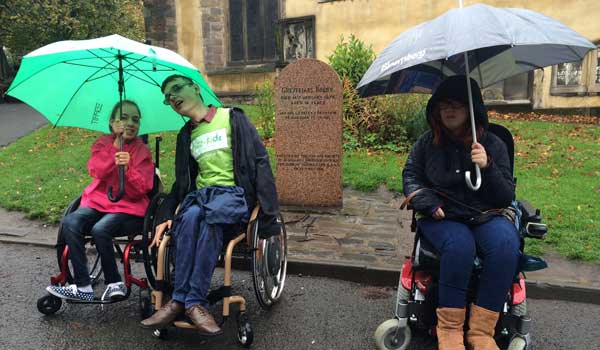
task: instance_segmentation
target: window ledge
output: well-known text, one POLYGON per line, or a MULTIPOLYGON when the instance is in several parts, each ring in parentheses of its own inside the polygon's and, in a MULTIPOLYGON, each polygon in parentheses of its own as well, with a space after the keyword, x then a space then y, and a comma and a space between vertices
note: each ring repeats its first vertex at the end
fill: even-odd
POLYGON ((236 66, 234 65, 226 67, 206 69, 206 74, 210 76, 213 75, 224 75, 246 73, 256 73, 275 72, 275 63, 265 63, 263 64, 258 64, 242 65, 236 66))
POLYGON ((550 88, 550 94, 552 95, 563 96, 569 96, 584 95, 587 91, 587 90, 586 86, 582 86, 581 85, 577 86, 562 86, 560 87, 554 86, 550 88))
POLYGON ((485 105, 491 106, 504 105, 528 105, 532 102, 528 99, 517 99, 515 100, 486 100, 484 101, 485 105))

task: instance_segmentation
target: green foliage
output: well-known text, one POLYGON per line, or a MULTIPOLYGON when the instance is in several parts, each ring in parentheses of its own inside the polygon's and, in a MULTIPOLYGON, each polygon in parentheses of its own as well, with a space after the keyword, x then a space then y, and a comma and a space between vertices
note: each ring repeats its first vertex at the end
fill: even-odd
POLYGON ((425 107, 428 96, 418 95, 407 95, 384 96, 365 99, 360 97, 355 87, 376 57, 371 46, 367 46, 352 34, 347 43, 342 36, 332 55, 328 57, 330 64, 342 79, 343 85, 343 100, 344 150, 352 150, 366 148, 376 150, 387 150, 398 152, 405 150, 428 128, 425 119, 425 107))
POLYGON ((327 57, 331 66, 338 74, 343 79, 348 79, 351 83, 352 86, 356 86, 375 58, 375 54, 371 46, 367 46, 360 40, 351 33, 349 42, 345 42, 343 35, 341 36, 340 41, 334 50, 333 54, 327 57))
POLYGON ((19 57, 37 48, 56 41, 76 39, 88 39, 117 33, 135 40, 143 40, 144 33, 143 3, 139 0, 98 0, 92 1, 70 0, 7 0, 0 3, 0 42, 12 49, 19 57))
POLYGON ((269 78, 256 88, 256 100, 259 111, 259 116, 258 129, 260 129, 262 137, 269 139, 273 137, 275 129, 275 105, 273 100, 274 92, 273 82, 269 78))
POLYGON ((422 133, 428 129, 424 112, 429 95, 406 94, 382 96, 365 99, 360 97, 357 91, 348 79, 344 79, 343 86, 343 93, 344 150, 352 150, 362 148, 377 150, 387 150, 398 152, 408 149, 422 133))
MULTIPOLYGON (((515 175, 518 179, 517 198, 527 199, 536 207, 541 209, 543 221, 550 226, 546 241, 527 239, 526 252, 537 255, 550 248, 569 258, 596 262, 600 262, 600 186, 597 180, 600 176, 600 127, 593 125, 511 120, 492 120, 508 127, 515 137, 515 175)), ((3 208, 25 211, 31 217, 37 217, 49 222, 58 222, 66 205, 79 194, 91 180, 87 173, 86 164, 92 142, 98 137, 98 133, 72 128, 53 128, 46 126, 0 150, 0 202, 3 208)), ((345 150, 343 157, 343 185, 362 190, 373 190, 382 184, 394 191, 402 191, 401 173, 407 154, 387 151, 358 150, 345 150)), ((174 175, 175 132, 162 134, 161 153, 161 172, 166 191, 170 189, 174 175)), ((242 106, 255 125, 260 123, 259 109, 254 106, 242 106)), ((358 143, 349 132, 345 130, 343 139, 358 143)), ((276 161, 272 148, 268 148, 273 167, 276 161)))

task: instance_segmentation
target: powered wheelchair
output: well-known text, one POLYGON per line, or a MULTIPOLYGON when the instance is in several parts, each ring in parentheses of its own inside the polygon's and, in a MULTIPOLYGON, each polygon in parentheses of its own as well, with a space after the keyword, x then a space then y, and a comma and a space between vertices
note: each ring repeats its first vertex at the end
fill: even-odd
MULTIPOLYGON (((232 304, 238 304, 237 323, 237 340, 243 347, 250 347, 254 337, 251 323, 246 313, 246 299, 240 295, 233 295, 231 284, 231 268, 234 261, 242 262, 250 260, 252 277, 255 294, 260 306, 264 309, 268 309, 279 301, 285 284, 287 265, 287 236, 283 217, 279 214, 278 221, 282 227, 279 235, 268 237, 261 237, 259 223, 260 204, 256 204, 252 212, 245 232, 241 232, 224 245, 218 261, 224 268, 224 281, 221 287, 210 291, 207 298, 211 306, 222 300, 222 317, 217 322, 221 328, 232 313, 231 308, 232 304)), ((155 310, 160 309, 163 304, 169 300, 174 288, 175 244, 171 230, 167 230, 158 246, 148 250, 149 255, 146 259, 148 279, 154 289, 151 294, 152 302, 155 310)), ((194 325, 187 318, 179 318, 172 323, 175 328, 195 329, 194 325)), ((152 334, 159 339, 166 339, 168 332, 168 327, 162 327, 154 330, 152 334)), ((154 222, 152 226, 156 227, 158 223, 154 222)))
MULTIPOLYGON (((66 303, 77 304, 106 304, 118 302, 128 299, 133 285, 137 285, 140 304, 140 316, 144 318, 149 317, 152 312, 150 300, 150 286, 146 277, 134 277, 131 270, 131 262, 144 262, 149 253, 146 248, 149 244, 153 230, 154 216, 158 206, 165 197, 159 171, 159 158, 161 137, 156 137, 155 150, 155 171, 153 189, 147 194, 151 200, 144 218, 143 226, 133 232, 124 232, 119 237, 112 239, 117 258, 122 262, 124 283, 127 288, 127 292, 123 298, 115 299, 105 299, 96 297, 90 301, 66 299, 66 303)), ((69 259, 69 249, 65 240, 61 221, 57 237, 56 250, 59 273, 50 277, 50 284, 62 286, 73 283, 73 268, 69 259)), ((91 236, 85 236, 86 254, 92 287, 96 286, 102 274, 102 269, 100 263, 100 256, 94 247, 94 242, 91 236)), ((61 308, 63 299, 49 293, 37 300, 37 310, 46 315, 54 314, 61 308)), ((75 211, 80 205, 81 195, 70 203, 64 212, 63 217, 75 211)), ((147 143, 147 135, 142 135, 142 139, 147 143)))
MULTIPOLYGON (((410 343, 413 330, 434 334, 437 322, 436 313, 438 297, 439 257, 432 245, 422 236, 413 211, 411 229, 415 234, 412 256, 404 258, 398 286, 394 317, 380 324, 373 335, 377 349, 386 349, 405 350, 410 343)), ((544 239, 548 228, 542 223, 539 209, 534 210, 530 203, 524 200, 513 201, 516 225, 519 229, 521 258, 519 265, 519 271, 514 278, 512 286, 507 294, 505 303, 496 326, 495 338, 497 343, 502 349, 515 350, 530 349, 531 340, 529 332, 531 319, 527 311, 525 277, 524 272, 539 270, 548 266, 542 259, 523 254, 525 237, 544 239)), ((509 130, 499 124, 490 124, 488 131, 493 133, 506 143, 510 159, 511 171, 514 167, 514 141, 509 130)), ((476 257, 467 292, 467 306, 475 300, 478 276, 482 268, 479 258, 476 257)))

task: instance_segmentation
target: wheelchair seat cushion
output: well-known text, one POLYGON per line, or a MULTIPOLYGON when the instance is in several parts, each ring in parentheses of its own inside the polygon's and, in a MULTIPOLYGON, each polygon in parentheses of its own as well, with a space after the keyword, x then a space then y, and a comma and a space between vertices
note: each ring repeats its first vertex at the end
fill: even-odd
POLYGON ((413 264, 416 267, 430 267, 435 266, 439 264, 439 256, 436 250, 431 243, 422 237, 419 237, 416 242, 415 252, 415 256, 413 264))

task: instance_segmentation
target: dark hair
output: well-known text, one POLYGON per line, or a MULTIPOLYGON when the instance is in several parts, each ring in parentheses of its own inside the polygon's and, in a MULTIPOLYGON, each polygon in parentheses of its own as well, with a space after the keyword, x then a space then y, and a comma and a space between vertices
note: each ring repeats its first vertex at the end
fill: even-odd
POLYGON ((182 79, 189 83, 195 84, 193 80, 186 76, 177 74, 175 74, 167 77, 163 82, 161 86, 161 90, 164 94, 164 90, 167 84, 172 81, 178 78, 182 79))
POLYGON ((139 106, 134 101, 130 100, 122 100, 121 102, 117 102, 112 109, 109 120, 109 128, 112 134, 113 130, 111 124, 116 118, 116 115, 118 111, 121 106, 127 104, 135 106, 141 118, 141 112, 139 106))

